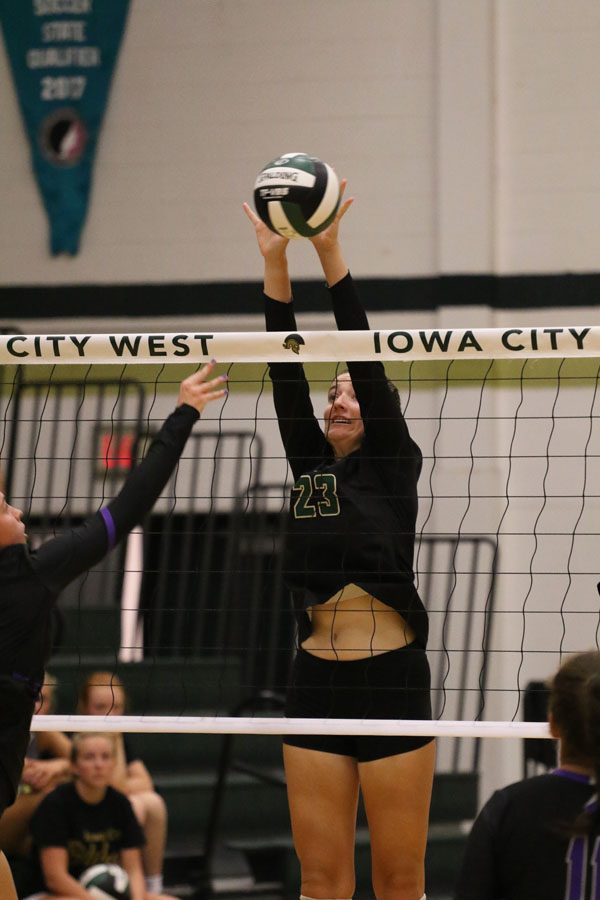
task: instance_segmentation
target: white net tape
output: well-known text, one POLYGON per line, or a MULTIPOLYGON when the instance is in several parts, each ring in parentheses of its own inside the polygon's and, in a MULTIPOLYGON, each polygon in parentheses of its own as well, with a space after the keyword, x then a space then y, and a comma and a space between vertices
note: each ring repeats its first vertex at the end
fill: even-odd
POLYGON ((192 716, 173 717, 169 716, 34 716, 32 731, 58 730, 68 732, 80 731, 95 732, 101 731, 120 732, 208 734, 244 734, 295 735, 302 734, 395 736, 399 735, 418 736, 495 738, 551 738, 547 723, 529 722, 468 722, 464 721, 378 720, 294 718, 227 716, 196 717, 192 716))
POLYGON ((600 326, 566 326, 537 328, 354 331, 210 333, 10 335, 0 336, 0 364, 97 363, 117 363, 155 364, 163 362, 196 363, 215 358, 222 362, 279 362, 294 361, 327 362, 360 360, 407 361, 438 359, 453 360, 524 359, 600 357, 600 326))

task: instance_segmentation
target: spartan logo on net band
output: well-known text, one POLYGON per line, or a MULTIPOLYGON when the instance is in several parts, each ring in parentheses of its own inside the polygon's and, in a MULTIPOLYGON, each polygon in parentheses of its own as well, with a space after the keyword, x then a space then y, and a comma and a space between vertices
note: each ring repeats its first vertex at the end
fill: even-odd
POLYGON ((296 333, 292 333, 287 336, 284 341, 282 345, 285 349, 292 350, 298 356, 300 352, 300 346, 305 344, 305 340, 300 334, 296 333))

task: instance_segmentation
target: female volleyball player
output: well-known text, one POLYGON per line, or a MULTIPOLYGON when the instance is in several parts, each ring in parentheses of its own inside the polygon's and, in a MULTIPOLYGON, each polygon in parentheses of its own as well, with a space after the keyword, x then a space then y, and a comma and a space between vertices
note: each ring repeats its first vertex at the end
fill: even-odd
MULTIPOLYGON (((408 432, 397 394, 379 362, 354 362, 331 383, 324 415, 324 432, 314 414, 302 366, 297 363, 270 364, 275 406, 285 451, 295 479, 291 501, 286 570, 298 618, 299 642, 285 709, 288 717, 431 718, 429 669, 425 654, 427 615, 413 583, 413 551, 421 454, 408 432)), ((435 749, 431 738, 287 736, 284 740, 284 758, 294 841, 301 865, 303 898, 350 898, 354 890, 354 846, 358 793, 361 789, 369 822, 374 890, 378 900, 419 900, 424 893, 424 858, 435 749)), ((265 267, 264 279, 267 331, 296 332, 286 254, 287 240, 271 232, 245 203, 245 211, 254 226, 265 267)), ((339 223, 353 201, 345 199, 332 226, 312 239, 330 289, 335 319, 340 330, 369 328, 338 241, 339 223)))
MULTIPOLYGON (((81 525, 47 542, 35 551, 29 551, 21 511, 8 505, 4 495, 0 493, 0 814, 14 801, 28 744, 30 727, 35 701, 43 681, 45 665, 50 652, 50 625, 52 610, 60 591, 79 575, 94 565, 146 515, 160 494, 176 465, 193 425, 208 402, 224 396, 223 376, 207 381, 214 368, 212 361, 181 383, 177 409, 169 416, 153 441, 144 460, 128 477, 116 498, 81 525)), ((0 853, 0 895, 3 899, 15 897, 10 871, 4 856, 0 853)))
POLYGON ((549 722, 552 735, 559 740, 559 767, 550 773, 524 780, 494 793, 477 818, 470 834, 455 896, 457 900, 596 900, 600 895, 599 863, 600 851, 600 816, 596 797, 591 797, 600 783, 600 652, 594 651, 571 656, 561 667, 551 682, 549 700, 549 722))

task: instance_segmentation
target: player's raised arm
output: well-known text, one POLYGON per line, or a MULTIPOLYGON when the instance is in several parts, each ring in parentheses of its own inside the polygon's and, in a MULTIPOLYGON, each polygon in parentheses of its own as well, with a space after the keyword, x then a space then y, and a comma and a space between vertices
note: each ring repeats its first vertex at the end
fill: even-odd
POLYGON ((94 565, 136 525, 144 519, 158 498, 175 468, 193 426, 208 403, 223 398, 227 392, 225 385, 227 376, 212 377, 216 363, 211 361, 183 381, 180 387, 177 407, 166 420, 153 440, 145 457, 128 476, 119 493, 106 507, 79 526, 42 545, 32 558, 39 576, 50 589, 57 592, 84 571, 94 565))
MULTIPOLYGON (((326 229, 310 239, 319 257, 327 283, 330 288, 345 277, 349 270, 344 258, 339 239, 339 227, 341 220, 354 202, 354 198, 350 197, 343 200, 331 225, 326 229)), ((340 186, 340 194, 343 198, 347 184, 347 179, 342 179, 340 186)))
MULTIPOLYGON (((274 401, 280 432, 286 455, 295 476, 302 472, 323 452, 325 441, 320 425, 314 414, 308 384, 301 363, 269 363, 269 372, 273 385, 274 401)), ((264 261, 265 322, 267 331, 295 333, 297 329, 292 300, 292 289, 288 270, 287 251, 288 239, 271 231, 245 202, 243 208, 255 231, 259 251, 264 261)))
POLYGON ((200 415, 208 403, 226 397, 227 391, 225 385, 227 381, 227 375, 221 375, 211 379, 210 376, 213 372, 217 361, 212 360, 181 382, 178 397, 178 406, 187 405, 195 409, 200 415))
POLYGON ((247 203, 243 203, 244 212, 254 227, 259 250, 264 260, 264 293, 273 300, 285 303, 291 302, 292 296, 291 282, 289 276, 286 251, 289 240, 271 230, 256 214, 247 203))
MULTIPOLYGON (((418 450, 412 443, 401 410, 397 391, 387 377, 383 364, 377 361, 359 362, 354 361, 347 364, 354 391, 359 402, 368 447, 378 457, 394 455, 398 453, 421 456, 418 450)), ((333 311, 339 330, 369 330, 368 317, 361 302, 342 250, 339 233, 341 220, 353 203, 353 197, 343 200, 335 218, 329 227, 310 239, 319 258, 331 294, 333 311)), ((345 192, 347 182, 345 178, 341 182, 341 195, 345 192)))

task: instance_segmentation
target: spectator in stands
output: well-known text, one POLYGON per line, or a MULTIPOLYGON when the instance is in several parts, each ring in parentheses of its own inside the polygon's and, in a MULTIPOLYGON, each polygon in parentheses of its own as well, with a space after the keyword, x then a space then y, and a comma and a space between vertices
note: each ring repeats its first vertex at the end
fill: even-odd
POLYGON ((116 742, 111 734, 85 733, 76 735, 73 740, 72 757, 73 781, 58 787, 45 798, 34 815, 31 826, 45 892, 34 895, 36 900, 93 900, 94 895, 80 885, 78 879, 91 864, 113 863, 120 865, 128 873, 132 900, 174 900, 174 898, 147 891, 144 881, 141 853, 144 837, 126 795, 110 786, 117 760, 116 742))
MULTIPOLYGON (((142 852, 147 888, 155 892, 162 890, 162 871, 167 832, 167 810, 164 800, 155 790, 151 775, 143 762, 132 753, 129 743, 123 734, 117 733, 115 737, 116 743, 116 756, 111 785, 126 794, 130 801, 145 836, 145 845, 142 852)), ((79 714, 96 716, 123 715, 127 707, 127 697, 123 683, 117 675, 109 672, 98 671, 91 674, 81 686, 77 710, 79 714)))
POLYGON ((522 781, 495 792, 480 812, 471 831, 455 896, 456 900, 579 900, 598 897, 597 865, 600 842, 600 820, 597 798, 592 796, 600 781, 600 652, 590 651, 569 658, 560 668, 550 684, 549 721, 551 734, 559 740, 559 767, 548 773, 522 781))
MULTIPOLYGON (((26 755, 17 797, 13 805, 9 807, 0 819, 0 847, 7 855, 24 857, 29 854, 31 845, 29 825, 32 816, 44 797, 59 784, 70 777, 70 764, 71 740, 64 734, 57 731, 32 733, 26 755)), ((46 671, 38 705, 35 711, 37 715, 49 715, 53 711, 56 680, 46 671)))

